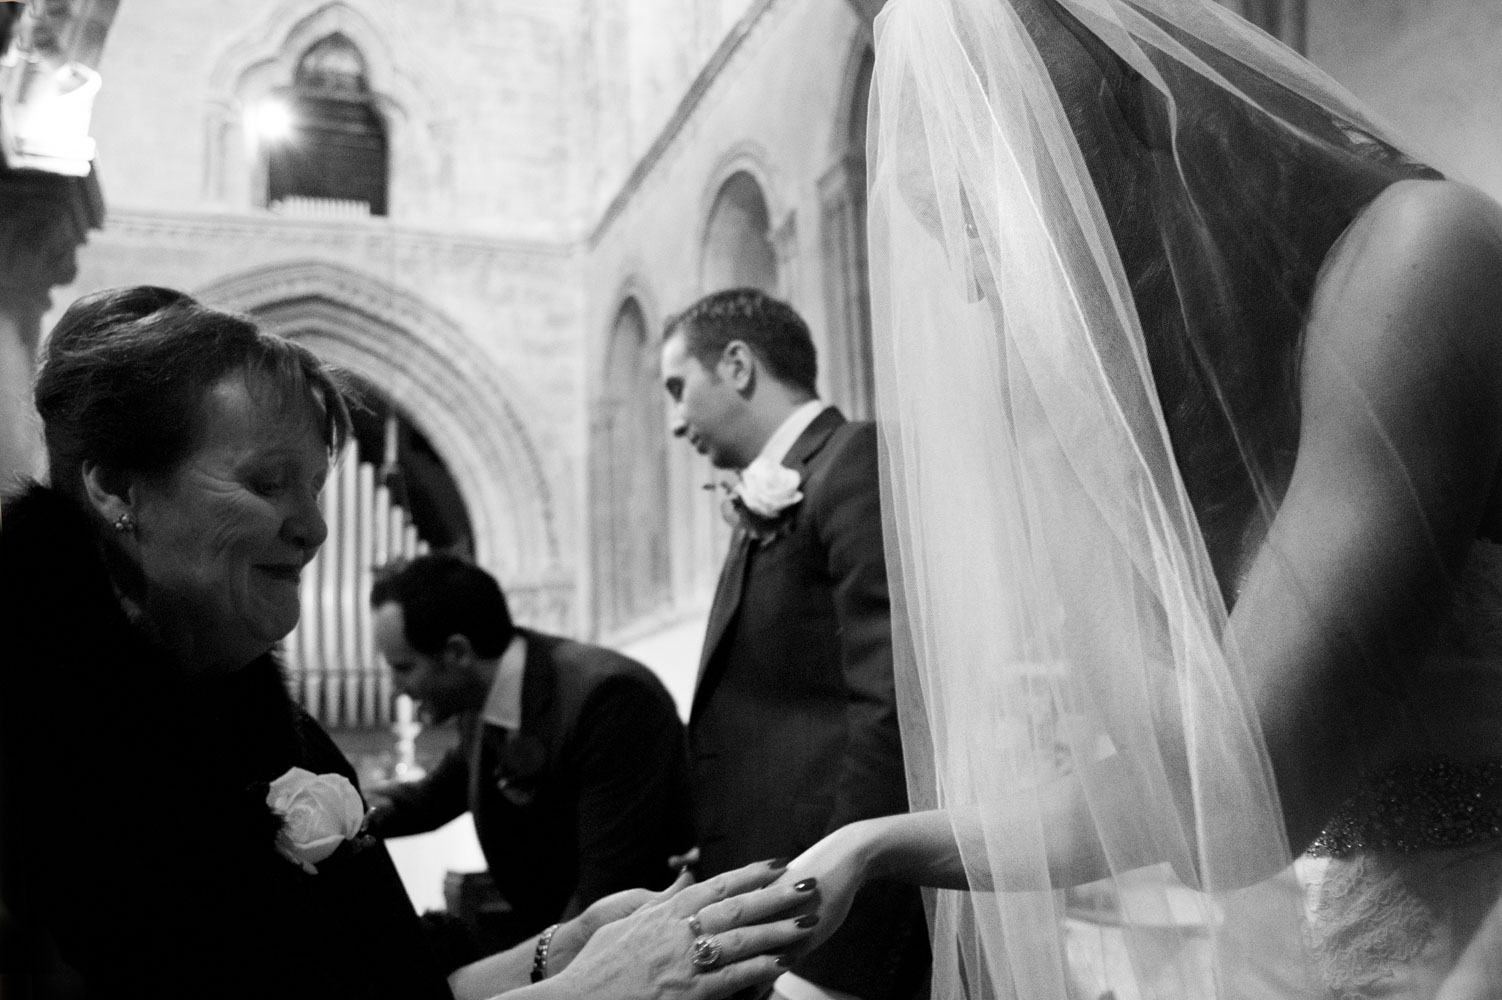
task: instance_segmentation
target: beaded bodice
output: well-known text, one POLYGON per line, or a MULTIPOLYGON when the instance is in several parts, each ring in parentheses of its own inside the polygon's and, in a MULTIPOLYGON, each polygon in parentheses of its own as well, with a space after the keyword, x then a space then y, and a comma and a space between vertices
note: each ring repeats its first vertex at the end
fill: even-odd
POLYGON ((1477 541, 1457 582, 1452 613, 1439 634, 1433 652, 1410 682, 1407 697, 1411 719, 1402 739, 1414 758, 1369 777, 1311 846, 1310 855, 1343 858, 1361 849, 1405 852, 1429 848, 1454 848, 1502 836, 1502 544, 1477 541))
POLYGON ((1396 766, 1364 785, 1313 843, 1307 852, 1315 856, 1346 857, 1361 849, 1404 852, 1429 848, 1453 848, 1502 835, 1502 761, 1485 761, 1462 764, 1446 761, 1419 764, 1407 763, 1396 766))

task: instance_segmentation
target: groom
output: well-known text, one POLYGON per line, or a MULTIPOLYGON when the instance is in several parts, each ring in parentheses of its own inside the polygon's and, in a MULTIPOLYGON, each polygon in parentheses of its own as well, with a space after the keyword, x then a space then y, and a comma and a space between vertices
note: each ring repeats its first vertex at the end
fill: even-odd
MULTIPOLYGON (((889 609, 882 541, 875 425, 849 421, 815 395, 816 354, 808 328, 792 307, 751 288, 709 294, 667 322, 662 352, 662 378, 670 400, 672 430, 718 467, 742 473, 723 506, 736 528, 710 613, 689 723, 691 771, 702 878, 763 858, 795 856, 830 831, 857 819, 906 811, 905 779, 894 697, 889 609)), ((840 931, 778 981, 776 991, 792 1000, 855 997, 861 1000, 899 1000, 916 995, 928 966, 927 930, 917 890, 879 882, 862 891, 840 931)))

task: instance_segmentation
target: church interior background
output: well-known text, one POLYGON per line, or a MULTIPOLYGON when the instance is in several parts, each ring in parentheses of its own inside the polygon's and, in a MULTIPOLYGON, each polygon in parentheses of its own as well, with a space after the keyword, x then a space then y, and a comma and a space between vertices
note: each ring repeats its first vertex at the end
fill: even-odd
MULTIPOLYGON (((350 371, 369 405, 327 496, 331 538, 304 583, 304 620, 286 645, 299 695, 333 730, 391 741, 392 693, 370 645, 364 598, 374 564, 427 547, 464 552, 502 580, 518 622, 624 649, 659 672, 686 713, 708 605, 727 538, 706 462, 669 438, 657 366, 662 320, 706 291, 746 284, 786 298, 809 320, 820 352, 821 394, 853 417, 873 415, 864 243, 865 129, 875 0, 276 0, 32 0, 0 4, 0 478, 43 473, 29 384, 39 338, 72 300, 95 289, 144 282, 182 288, 214 305, 246 312, 350 371)), ((1502 200, 1502 5, 1493 0, 1222 0, 1326 69, 1442 165, 1502 200)), ((398 860, 420 903, 440 867, 482 866, 475 848, 450 840, 398 860)))

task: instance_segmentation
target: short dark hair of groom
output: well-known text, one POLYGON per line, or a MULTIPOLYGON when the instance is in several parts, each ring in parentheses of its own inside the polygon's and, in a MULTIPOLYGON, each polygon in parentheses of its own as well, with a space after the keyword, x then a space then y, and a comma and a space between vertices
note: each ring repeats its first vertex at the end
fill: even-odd
POLYGON ((427 655, 436 655, 452 635, 464 635, 479 658, 489 659, 502 655, 514 636, 515 628, 505 596, 496 580, 486 571, 449 553, 421 555, 387 572, 378 573, 369 598, 373 609, 394 602, 402 607, 405 638, 412 648, 427 655))
POLYGON ((740 340, 747 344, 775 379, 816 396, 817 355, 808 326, 791 306, 754 288, 735 288, 707 294, 681 312, 669 318, 664 327, 664 341, 682 333, 688 353, 711 371, 730 342, 740 340))

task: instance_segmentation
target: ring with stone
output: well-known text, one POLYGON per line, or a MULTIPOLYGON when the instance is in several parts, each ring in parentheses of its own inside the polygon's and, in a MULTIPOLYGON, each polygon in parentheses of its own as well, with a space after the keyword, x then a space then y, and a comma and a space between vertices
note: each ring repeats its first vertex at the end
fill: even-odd
POLYGON ((687 917, 687 924, 692 935, 696 938, 698 938, 704 935, 704 930, 697 914, 687 917))
POLYGON ((694 938, 691 963, 695 969, 701 971, 707 971, 715 968, 720 962, 722 955, 721 945, 714 935, 701 934, 694 938))

